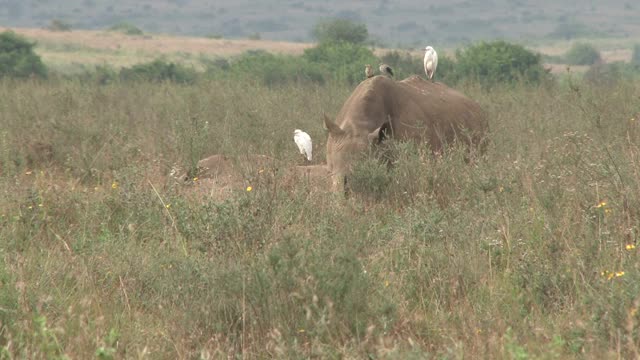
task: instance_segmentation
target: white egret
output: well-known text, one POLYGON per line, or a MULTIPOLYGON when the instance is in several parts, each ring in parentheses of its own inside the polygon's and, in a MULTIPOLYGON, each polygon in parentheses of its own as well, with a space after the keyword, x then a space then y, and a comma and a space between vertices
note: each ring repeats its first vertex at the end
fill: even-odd
POLYGON ((312 160, 312 144, 311 137, 305 132, 301 130, 297 129, 294 132, 294 140, 301 154, 306 156, 307 160, 310 161, 312 160))
POLYGON ((366 64, 365 69, 365 74, 367 78, 370 78, 374 76, 374 73, 371 65, 370 64, 366 64))
POLYGON ((434 48, 430 46, 425 47, 424 65, 424 69, 428 79, 432 80, 435 73, 437 67, 438 59, 437 54, 434 48))
POLYGON ((389 65, 382 63, 379 65, 379 69, 380 71, 383 75, 387 75, 391 77, 393 77, 394 76, 392 68, 389 65))

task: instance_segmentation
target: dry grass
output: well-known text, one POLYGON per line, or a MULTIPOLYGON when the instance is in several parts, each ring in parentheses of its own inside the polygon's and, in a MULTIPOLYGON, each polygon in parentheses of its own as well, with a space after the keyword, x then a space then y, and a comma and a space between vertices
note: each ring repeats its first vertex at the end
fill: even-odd
POLYGON ((325 138, 320 114, 335 114, 351 90, 346 86, 265 88, 252 83, 204 82, 189 86, 165 84, 120 84, 97 86, 66 82, 47 83, 2 81, 0 85, 0 213, 0 345, 5 358, 144 358, 155 359, 230 358, 473 358, 509 359, 634 358, 639 345, 640 254, 637 245, 640 222, 640 134, 637 84, 620 84, 616 89, 582 87, 578 89, 513 87, 488 92, 472 86, 462 90, 482 103, 491 120, 491 147, 485 160, 469 166, 455 149, 434 160, 422 146, 396 145, 397 165, 389 172, 374 161, 364 161, 358 171, 373 176, 360 184, 361 193, 349 198, 310 190, 301 184, 285 181, 278 169, 260 177, 249 168, 243 178, 253 189, 234 189, 229 196, 189 196, 166 176, 175 163, 186 165, 211 153, 222 153, 232 157, 250 153, 268 154, 284 166, 298 161, 292 129, 303 128, 315 140, 317 158, 322 160, 325 138), (47 147, 31 143, 50 144, 51 156, 29 155, 47 147))

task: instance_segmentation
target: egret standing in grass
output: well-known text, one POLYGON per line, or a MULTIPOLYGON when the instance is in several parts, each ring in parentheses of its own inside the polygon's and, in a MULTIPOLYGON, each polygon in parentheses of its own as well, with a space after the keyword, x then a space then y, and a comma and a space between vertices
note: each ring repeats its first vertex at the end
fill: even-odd
POLYGON ((365 74, 367 78, 370 78, 374 76, 374 73, 371 65, 370 64, 366 64, 365 69, 365 74))
POLYGON ((383 63, 379 65, 379 69, 382 74, 385 75, 392 77, 394 76, 392 68, 388 65, 383 63))
POLYGON ((428 79, 432 80, 435 73, 437 67, 438 59, 437 54, 434 48, 428 45, 425 49, 424 64, 424 69, 428 79))
POLYGON ((312 161, 312 142, 310 136, 305 132, 301 130, 297 129, 294 132, 294 140, 301 154, 305 156, 308 161, 312 161))

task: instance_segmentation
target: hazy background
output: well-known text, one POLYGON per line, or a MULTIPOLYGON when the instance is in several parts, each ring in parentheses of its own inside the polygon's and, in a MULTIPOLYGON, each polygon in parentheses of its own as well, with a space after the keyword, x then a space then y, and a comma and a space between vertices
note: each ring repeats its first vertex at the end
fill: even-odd
POLYGON ((340 17, 365 23, 374 39, 381 45, 391 46, 420 45, 426 41, 438 45, 453 45, 477 40, 501 38, 523 42, 591 37, 605 38, 609 37, 622 38, 640 36, 639 3, 629 0, 589 1, 549 0, 527 1, 522 0, 448 1, 421 0, 341 1, 336 0, 316 1, 284 0, 222 0, 212 1, 196 0, 142 1, 120 0, 79 0, 57 1, 35 0, 0 0, 0 24, 9 27, 45 27, 53 18, 68 22, 74 29, 102 29, 120 21, 133 23, 145 32, 237 38, 258 34, 264 39, 295 41, 311 41, 310 30, 319 19, 340 17))

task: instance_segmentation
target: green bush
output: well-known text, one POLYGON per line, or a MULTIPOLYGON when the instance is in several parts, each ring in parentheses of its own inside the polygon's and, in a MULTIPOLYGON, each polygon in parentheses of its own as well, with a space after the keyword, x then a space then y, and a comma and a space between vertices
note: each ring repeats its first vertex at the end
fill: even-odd
POLYGON ((592 65, 597 63, 601 61, 601 57, 599 52, 592 45, 583 43, 576 43, 569 49, 565 55, 565 60, 567 64, 572 65, 592 65))
POLYGON ((581 23, 573 22, 567 22, 558 24, 552 32, 547 35, 547 37, 552 38, 559 38, 567 40, 577 38, 581 38, 602 36, 603 34, 596 30, 581 23))
POLYGON ((126 81, 169 81, 177 83, 191 83, 195 82, 197 75, 196 71, 179 64, 171 63, 161 60, 156 60, 148 63, 137 64, 129 68, 125 68, 121 69, 119 75, 121 80, 126 81))
POLYGON ((94 69, 89 69, 74 76, 71 77, 77 79, 81 82, 86 83, 91 83, 95 84, 104 85, 114 82, 118 79, 118 71, 111 67, 107 65, 96 65, 94 69))
POLYGON ((9 77, 22 78, 34 75, 36 76, 45 77, 47 71, 39 56, 33 50, 34 44, 27 41, 27 40, 13 32, 7 31, 0 34, 0 77, 9 77))
POLYGON ((312 30, 312 35, 319 43, 332 42, 345 42, 355 44, 363 44, 369 37, 368 31, 366 25, 353 22, 346 19, 334 19, 319 22, 312 30))
POLYGON ((613 86, 624 80, 636 80, 640 79, 640 64, 631 64, 620 61, 616 62, 604 64, 596 64, 590 67, 588 71, 584 75, 583 79, 588 82, 597 85, 613 86))
MULTIPOLYGON (((423 60, 423 56, 416 57, 407 52, 408 53, 402 53, 398 51, 392 51, 385 54, 381 57, 382 62, 386 63, 392 67, 397 79, 402 79, 412 75, 425 75, 423 60)), ((455 62, 443 54, 438 54, 438 64, 435 77, 433 78, 439 81, 449 83, 454 83, 457 81, 457 77, 455 73, 455 62)))
POLYGON ((380 200, 386 195, 393 181, 391 172, 388 170, 388 166, 383 162, 373 157, 357 162, 347 184, 348 188, 355 193, 373 200, 380 200))
POLYGON ((413 74, 422 74, 424 71, 422 62, 423 60, 419 57, 414 56, 407 52, 391 51, 384 54, 381 58, 382 62, 389 65, 393 69, 396 79, 402 79, 413 74))
POLYGON ((143 31, 139 28, 134 25, 131 24, 126 22, 121 22, 112 26, 107 30, 112 31, 119 32, 123 33, 127 35, 143 35, 143 31))
POLYGON ((327 73, 332 74, 334 80, 341 82, 346 82, 350 84, 354 84, 360 82, 364 77, 364 68, 365 64, 372 64, 376 69, 378 60, 370 49, 364 46, 347 42, 324 42, 313 48, 305 49, 303 58, 313 64, 321 65, 327 73))
POLYGON ((325 75, 320 66, 316 64, 311 64, 301 57, 282 55, 276 55, 262 51, 249 51, 238 57, 229 64, 223 61, 217 61, 214 67, 210 67, 210 70, 217 71, 226 71, 232 76, 238 78, 250 78, 257 79, 263 84, 269 86, 274 86, 297 82, 323 84, 325 81, 325 75))
POLYGON ((456 50, 458 76, 460 80, 469 79, 473 81, 477 81, 486 86, 501 83, 512 83, 520 80, 530 83, 540 83, 549 73, 542 67, 541 56, 526 49, 522 46, 502 41, 482 42, 464 49, 456 50))

